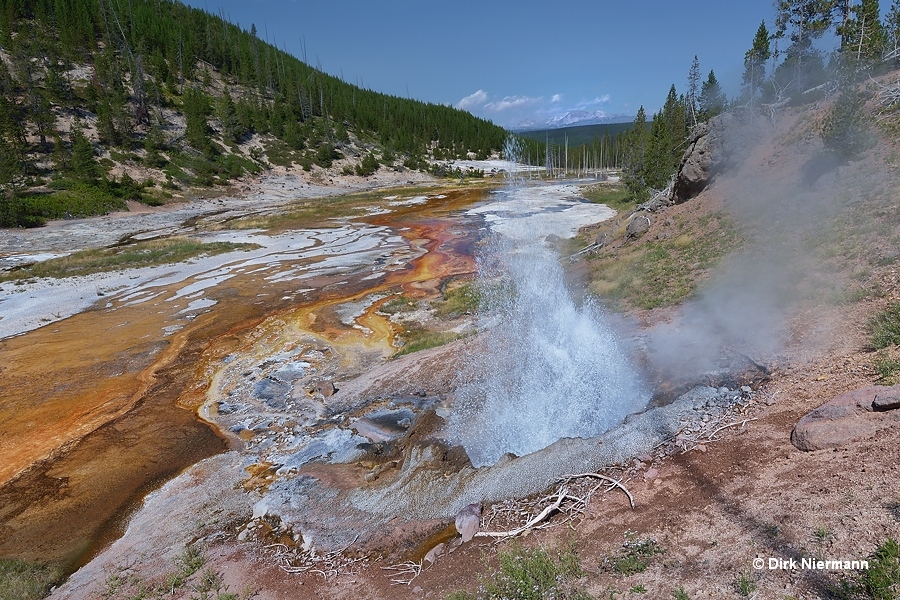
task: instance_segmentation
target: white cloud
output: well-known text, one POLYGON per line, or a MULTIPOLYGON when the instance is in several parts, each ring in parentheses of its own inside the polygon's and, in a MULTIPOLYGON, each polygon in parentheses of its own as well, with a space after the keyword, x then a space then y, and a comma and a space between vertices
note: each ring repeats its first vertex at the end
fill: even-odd
POLYGON ((611 100, 611 96, 608 94, 603 94, 605 95, 598 96, 590 100, 583 101, 577 104, 577 108, 585 108, 598 105, 607 104, 611 100))
POLYGON ((521 108, 525 106, 537 104, 543 100, 543 97, 515 96, 507 96, 501 100, 492 102, 485 104, 484 108, 496 112, 500 112, 516 108, 521 108))
POLYGON ((486 102, 488 98, 488 94, 484 90, 480 89, 472 94, 463 98, 456 104, 456 108, 467 110, 474 108, 486 102))
POLYGON ((563 98, 564 97, 560 94, 554 94, 551 98, 551 103, 556 103, 560 102, 563 98))

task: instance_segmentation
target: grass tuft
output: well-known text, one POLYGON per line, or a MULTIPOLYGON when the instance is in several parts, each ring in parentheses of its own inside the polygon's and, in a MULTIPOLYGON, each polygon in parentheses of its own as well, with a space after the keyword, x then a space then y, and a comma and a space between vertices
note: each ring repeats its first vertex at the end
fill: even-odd
POLYGON ((398 357, 420 351, 444 345, 460 338, 459 334, 452 332, 440 332, 430 331, 413 327, 409 327, 403 332, 404 344, 397 352, 394 356, 398 357))
POLYGON ((0 559, 0 600, 36 600, 45 596, 49 593, 51 586, 59 582, 62 576, 62 571, 56 567, 17 560, 5 559, 0 559))
POLYGON ((892 303, 883 311, 872 318, 868 323, 868 327, 870 335, 870 344, 873 350, 879 350, 891 346, 900 345, 900 303, 892 303))
POLYGON ((752 574, 744 573, 740 573, 735 582, 735 586, 739 594, 744 597, 749 597, 757 589, 758 585, 752 574))
POLYGON ((869 569, 862 572, 861 578, 861 586, 867 597, 876 600, 895 600, 900 597, 900 543, 889 537, 885 542, 876 549, 869 559, 869 569))
POLYGON ((438 316, 445 317, 449 316, 453 317, 465 314, 470 314, 477 311, 483 300, 479 285, 475 282, 469 281, 452 287, 448 286, 444 293, 443 301, 434 303, 435 311, 438 316))
POLYGON ((741 244, 740 236, 730 220, 721 213, 709 217, 716 220, 718 226, 712 230, 681 234, 673 238, 649 242, 645 246, 633 249, 625 249, 597 260, 592 265, 593 279, 590 285, 592 292, 612 302, 620 308, 638 308, 649 309, 676 304, 691 296, 709 271, 726 255, 741 244))
POLYGON ((639 540, 632 534, 628 534, 620 552, 615 556, 606 558, 603 565, 607 571, 614 572, 624 576, 628 576, 644 572, 650 564, 653 556, 664 552, 656 540, 649 538, 639 540))
POLYGON ((592 202, 600 204, 604 204, 619 212, 626 212, 632 210, 637 204, 624 186, 612 184, 600 184, 582 188, 581 192, 583 196, 592 202))

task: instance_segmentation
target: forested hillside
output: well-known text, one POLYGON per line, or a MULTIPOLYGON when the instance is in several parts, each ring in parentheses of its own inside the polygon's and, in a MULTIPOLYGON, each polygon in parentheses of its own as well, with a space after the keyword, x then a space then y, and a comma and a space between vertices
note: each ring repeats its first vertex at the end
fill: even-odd
POLYGON ((352 155, 359 160, 354 172, 365 175, 384 163, 404 162, 407 168, 426 168, 424 157, 448 158, 489 155, 502 147, 507 132, 489 122, 453 108, 391 96, 353 86, 313 68, 260 38, 255 27, 245 30, 211 14, 171 0, 0 0, 0 225, 38 225, 46 218, 99 213, 122 205, 124 198, 159 203, 170 190, 193 185, 212 186, 271 164, 296 165, 309 169, 330 167, 352 140, 352 155), (140 182, 129 175, 129 166, 139 166, 156 176, 140 182))

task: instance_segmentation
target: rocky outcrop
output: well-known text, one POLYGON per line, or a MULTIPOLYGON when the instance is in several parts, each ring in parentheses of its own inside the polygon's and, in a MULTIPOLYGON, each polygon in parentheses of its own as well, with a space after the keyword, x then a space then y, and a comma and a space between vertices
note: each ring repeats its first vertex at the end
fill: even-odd
POLYGON ((893 425, 900 425, 900 411, 895 407, 900 407, 900 385, 891 387, 881 386, 871 386, 847 392, 837 396, 800 419, 791 435, 791 443, 800 450, 809 451, 840 447, 851 442, 872 437, 880 430, 893 425))
POLYGON ((698 125, 689 139, 687 148, 684 154, 673 185, 670 200, 674 204, 682 203, 698 195, 728 163, 736 147, 732 134, 737 128, 737 119, 732 113, 725 113, 698 125))

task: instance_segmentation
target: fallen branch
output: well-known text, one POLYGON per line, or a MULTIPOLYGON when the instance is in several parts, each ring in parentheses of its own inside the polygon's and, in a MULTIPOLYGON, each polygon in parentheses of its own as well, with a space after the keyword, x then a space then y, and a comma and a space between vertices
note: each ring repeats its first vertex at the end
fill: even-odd
POLYGON ((720 427, 714 431, 707 437, 707 441, 712 441, 715 435, 719 432, 725 429, 736 426, 740 425, 742 428, 747 422, 759 420, 756 418, 749 418, 741 421, 737 421, 720 427))
POLYGON ((589 251, 601 248, 604 243, 600 242, 590 245, 569 257, 571 259, 576 257, 589 251))
POLYGON ((629 490, 617 480, 597 473, 581 473, 583 474, 572 475, 568 475, 563 478, 564 480, 568 480, 588 477, 600 479, 606 481, 612 485, 610 486, 614 488, 616 487, 622 490, 627 496, 629 500, 631 508, 635 510, 635 505, 633 497, 629 490))
POLYGON ((514 537, 533 528, 547 518, 550 514, 559 509, 563 501, 567 497, 567 490, 563 487, 559 493, 555 502, 547 507, 539 514, 520 527, 509 531, 495 532, 480 531, 475 533, 475 537, 482 537, 501 538, 514 537))

